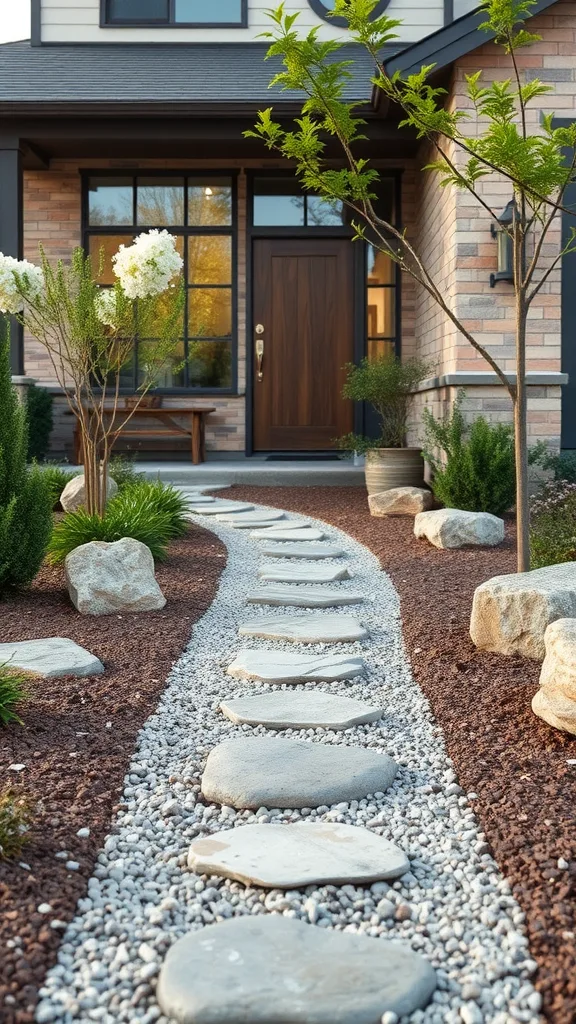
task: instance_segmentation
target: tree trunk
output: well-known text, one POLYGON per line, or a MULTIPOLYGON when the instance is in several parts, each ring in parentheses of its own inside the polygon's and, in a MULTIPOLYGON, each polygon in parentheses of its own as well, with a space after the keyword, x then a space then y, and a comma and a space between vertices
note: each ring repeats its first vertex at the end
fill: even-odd
POLYGON ((106 502, 106 486, 100 462, 100 446, 96 439, 84 437, 84 469, 86 489, 86 509, 89 514, 103 516, 106 502))
POLYGON ((528 485, 527 403, 526 370, 526 325, 527 313, 523 295, 518 295, 517 301, 516 358, 516 370, 517 376, 515 397, 513 402, 515 445, 517 545, 517 572, 527 572, 530 568, 529 504, 528 485))

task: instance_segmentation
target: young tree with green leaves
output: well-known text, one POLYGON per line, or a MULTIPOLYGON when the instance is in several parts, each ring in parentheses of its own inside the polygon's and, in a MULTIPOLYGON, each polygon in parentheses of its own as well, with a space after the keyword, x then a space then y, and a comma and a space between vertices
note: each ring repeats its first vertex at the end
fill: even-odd
POLYGON ((515 302, 516 381, 511 381, 494 356, 464 324, 406 233, 378 215, 373 203, 379 173, 355 153, 365 123, 344 98, 351 62, 337 58, 343 42, 319 40, 317 28, 300 37, 296 27, 298 14, 286 14, 283 5, 269 13, 272 24, 268 57, 280 57, 285 68, 270 83, 306 93, 301 115, 289 131, 274 120, 272 107, 260 112, 255 129, 246 133, 294 162, 302 186, 330 200, 341 200, 353 213, 356 238, 367 238, 428 292, 454 326, 491 367, 511 397, 514 418, 519 572, 530 568, 529 531, 526 360, 527 319, 531 303, 566 253, 576 249, 575 229, 562 249, 549 256, 544 245, 554 222, 563 207, 566 188, 575 177, 576 161, 565 154, 576 147, 576 124, 555 129, 551 113, 531 132, 528 110, 538 99, 554 90, 536 79, 524 82, 516 52, 540 39, 524 27, 536 0, 485 0, 481 5, 487 20, 480 28, 489 30, 510 59, 510 78, 483 85, 481 72, 466 76, 466 93, 478 120, 478 133, 472 137, 465 130, 470 111, 448 107, 446 90, 430 82, 433 64, 402 80, 399 74, 388 75, 380 57, 383 47, 395 38, 399 21, 383 16, 371 19, 377 0, 335 0, 333 16, 347 19, 351 40, 366 47, 377 69, 373 85, 405 112, 399 127, 410 127, 433 147, 436 157, 423 169, 438 176, 440 186, 466 191, 493 220, 498 220, 482 181, 489 176, 502 176, 512 184, 515 200, 511 224, 503 227, 512 240, 515 302), (344 159, 343 167, 330 166, 324 156, 327 136, 339 141, 344 159))

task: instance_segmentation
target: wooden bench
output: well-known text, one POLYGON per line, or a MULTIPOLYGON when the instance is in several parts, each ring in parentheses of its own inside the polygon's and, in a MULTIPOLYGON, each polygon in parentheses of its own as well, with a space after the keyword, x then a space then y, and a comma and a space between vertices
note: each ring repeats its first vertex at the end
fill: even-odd
MULTIPOLYGON (((158 438, 187 435, 191 441, 192 462, 196 465, 205 461, 205 422, 208 415, 216 411, 216 407, 209 406, 150 407, 145 405, 133 413, 126 425, 122 427, 122 422, 129 413, 129 409, 119 408, 114 416, 113 409, 108 410, 104 413, 121 423, 118 430, 112 430, 111 440, 112 444, 120 437, 142 438, 144 436, 158 438), (149 422, 147 426, 142 421, 152 419, 161 426, 152 429, 149 422), (186 424, 178 423, 174 416, 187 420, 186 424)), ((74 456, 76 464, 82 464, 82 443, 78 422, 76 419, 74 430, 74 456)))

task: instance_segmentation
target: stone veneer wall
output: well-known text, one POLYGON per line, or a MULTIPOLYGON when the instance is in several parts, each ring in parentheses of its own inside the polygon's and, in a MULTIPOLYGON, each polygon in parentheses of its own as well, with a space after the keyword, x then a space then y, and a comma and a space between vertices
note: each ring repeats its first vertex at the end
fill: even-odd
MULTIPOLYGON (((163 399, 165 405, 198 404, 215 405, 218 410, 207 419, 207 449, 214 452, 244 453, 246 441, 246 280, 247 254, 246 250, 247 182, 245 170, 257 167, 273 168, 287 166, 283 161, 236 161, 144 160, 134 161, 112 160, 54 160, 48 171, 26 171, 24 183, 24 219, 25 257, 33 261, 37 260, 38 243, 42 242, 49 259, 67 258, 74 247, 81 243, 81 168, 133 170, 161 168, 195 170, 225 168, 239 171, 238 180, 238 395, 230 396, 190 395, 163 399)), ((55 453, 71 458, 73 420, 59 388, 47 354, 33 338, 25 337, 25 372, 43 385, 55 389, 55 425, 52 437, 52 448, 55 453)), ((402 286, 402 325, 403 345, 406 351, 414 349, 414 335, 415 289, 411 281, 404 279, 402 286)), ((402 206, 404 220, 413 221, 415 197, 415 169, 407 165, 402 176, 402 206)), ((392 161, 377 161, 382 169, 393 166, 392 161)))
MULTIPOLYGON (((490 216, 465 193, 440 189, 429 172, 422 172, 425 179, 417 212, 419 247, 466 326, 490 351, 505 370, 515 369, 513 287, 505 282, 489 287, 489 274, 496 269, 496 244, 490 233, 490 216)), ((531 21, 530 28, 542 36, 542 41, 521 52, 517 58, 525 78, 536 77, 553 85, 554 93, 530 108, 530 129, 537 127, 542 112, 555 111, 561 116, 574 116, 576 104, 576 3, 561 0, 531 21)), ((490 367, 432 306, 427 295, 417 288, 416 334, 418 352, 437 359, 438 375, 456 372, 486 372, 490 367)), ((528 372, 561 371, 561 270, 557 268, 543 287, 532 305, 528 327, 528 372)), ((488 42, 455 64, 450 93, 451 101, 462 109, 470 105, 465 96, 465 75, 482 68, 484 81, 507 78, 511 64, 497 45, 488 42)), ((556 449, 560 444, 561 390, 560 386, 532 387, 529 393, 528 427, 531 441, 540 438, 556 449)), ((511 420, 511 404, 502 387, 468 385, 464 409, 470 417, 482 413, 492 420, 511 420)), ((411 442, 415 442, 420 431, 422 405, 428 405, 438 414, 453 403, 457 389, 444 387, 420 392, 412 405, 411 442)), ((513 193, 509 183, 493 174, 481 183, 482 194, 497 213, 502 211, 513 193)), ((560 237, 560 220, 550 232, 543 252, 548 259, 558 252, 560 237)), ((471 136, 477 131, 477 124, 473 116, 464 128, 471 136)), ((423 151, 419 162, 422 167, 431 155, 423 151)))

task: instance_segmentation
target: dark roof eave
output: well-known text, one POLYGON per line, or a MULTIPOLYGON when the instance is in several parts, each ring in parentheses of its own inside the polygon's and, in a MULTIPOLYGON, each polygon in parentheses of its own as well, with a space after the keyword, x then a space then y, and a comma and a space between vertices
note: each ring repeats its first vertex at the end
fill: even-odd
MULTIPOLYGON (((0 116, 13 118, 34 116, 75 117, 79 116, 121 118, 126 116, 147 118, 168 115, 175 118, 197 117, 202 118, 254 116, 258 111, 267 106, 272 106, 277 115, 289 117, 301 114, 302 101, 267 98, 239 103, 231 101, 227 103, 207 101, 181 101, 159 102, 92 100, 65 101, 49 100, 12 101, 0 100, 0 116)), ((359 114, 366 116, 373 112, 371 104, 364 97, 357 101, 359 114)))
MULTIPOLYGON (((412 44, 384 61, 385 72, 390 75, 398 71, 402 77, 418 72, 423 65, 435 64, 434 73, 438 72, 454 63, 459 58, 468 54, 494 38, 494 33, 487 31, 479 32, 479 27, 486 19, 486 12, 478 9, 459 18, 416 43, 412 44)), ((536 0, 530 15, 535 16, 559 1, 557 0, 536 0)), ((379 90, 374 86, 372 101, 377 106, 375 94, 379 90)))

